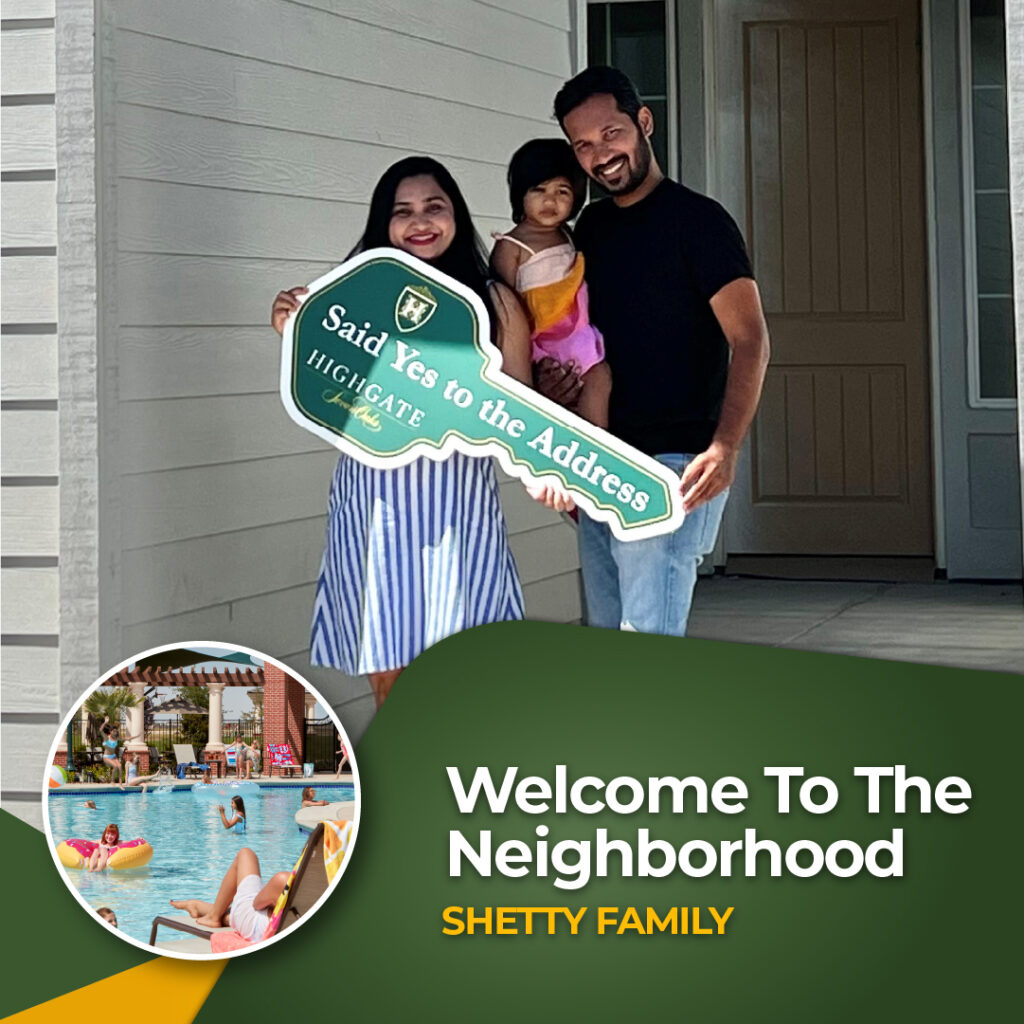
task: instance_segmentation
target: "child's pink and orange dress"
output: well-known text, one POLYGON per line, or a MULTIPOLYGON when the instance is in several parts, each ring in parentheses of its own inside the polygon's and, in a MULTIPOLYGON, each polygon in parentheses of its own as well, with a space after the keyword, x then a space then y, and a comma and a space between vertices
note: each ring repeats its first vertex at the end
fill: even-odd
POLYGON ((573 363, 581 375, 605 358, 603 338, 598 330, 590 324, 588 291, 584 278, 584 258, 570 242, 536 251, 511 235, 495 234, 494 238, 508 241, 526 250, 531 255, 517 268, 516 289, 525 303, 531 320, 531 357, 534 363, 548 356, 562 363, 573 363))

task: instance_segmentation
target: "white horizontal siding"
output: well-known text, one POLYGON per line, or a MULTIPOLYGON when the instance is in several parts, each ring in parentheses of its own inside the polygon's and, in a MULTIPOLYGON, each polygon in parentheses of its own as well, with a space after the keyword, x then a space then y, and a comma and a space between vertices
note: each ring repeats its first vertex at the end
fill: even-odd
MULTIPOLYGON (((56 93, 58 86, 54 0, 3 0, 0 10, 4 23, 0 38, 0 88, 6 101, 0 126, 2 171, 29 178, 0 183, 0 243, 5 249, 22 251, 2 258, 3 295, 2 380, 3 413, 2 470, 5 477, 58 477, 61 416, 55 405, 60 396, 57 337, 48 326, 58 321, 58 259, 52 254, 58 245, 56 93)), ((53 486, 18 486, 8 479, 2 489, 2 552, 7 561, 2 570, 2 631, 6 638, 2 659, 3 706, 2 745, 3 808, 37 828, 41 827, 41 791, 45 766, 61 707, 61 650, 57 647, 61 623, 60 582, 60 488, 53 486)), ((75 18, 71 8, 85 0, 64 0, 65 28, 75 18)), ((72 118, 70 103, 65 108, 66 123, 88 131, 86 121, 72 118)), ((78 69, 65 49, 64 76, 78 69)), ((64 196, 70 196, 73 176, 63 173, 64 196)), ((78 89, 91 96, 92 84, 84 75, 78 89)), ((91 53, 91 31, 82 36, 84 47, 91 53)))
POLYGON ((142 650, 170 636, 183 637, 209 635, 229 643, 250 644, 255 643, 268 650, 280 651, 282 659, 293 647, 308 647, 310 636, 310 616, 315 590, 315 579, 298 585, 231 601, 211 607, 132 624, 126 627, 124 635, 125 650, 142 650), (211 632, 203 633, 208 626, 211 632))
POLYGON ((55 400, 58 396, 58 373, 57 342, 55 334, 13 334, 3 333, 0 337, 0 355, 4 370, 0 378, 0 396, 6 400, 55 400))
POLYGON ((330 261, 318 262, 178 255, 123 253, 118 268, 118 315, 120 325, 134 327, 171 326, 252 325, 264 329, 269 323, 271 301, 280 288, 311 281, 331 268, 330 261))
POLYGON ((8 181, 0 183, 0 243, 4 247, 52 247, 56 245, 57 230, 56 181, 8 181))
POLYGON ((324 515, 328 484, 338 455, 332 447, 312 453, 174 470, 126 475, 123 482, 123 502, 125 509, 124 548, 131 549, 324 515), (310 487, 310 480, 321 479, 322 488, 310 487))
POLYGON ((12 646, 5 647, 0 669, 0 684, 3 690, 3 705, 5 713, 22 713, 57 712, 60 705, 58 690, 59 666, 59 653, 56 647, 12 646))
POLYGON ((5 96, 50 94, 55 92, 55 56, 53 28, 14 28, 4 29, 0 36, 0 89, 5 96))
POLYGON ((126 551, 123 557, 123 583, 126 597, 123 615, 126 624, 148 620, 224 603, 269 590, 290 588, 314 580, 319 569, 324 533, 323 516, 136 550, 126 551))
POLYGON ((0 570, 4 599, 0 608, 1 631, 5 634, 46 635, 59 633, 58 573, 56 568, 5 567, 0 570))
POLYGON ((281 343, 280 338, 269 326, 270 303, 263 295, 266 307, 263 311, 265 322, 240 327, 210 326, 189 327, 173 326, 123 327, 120 332, 119 386, 122 400, 213 396, 230 393, 248 394, 273 391, 277 388, 281 343))
POLYGON ((119 38, 118 98, 122 103, 195 115, 230 123, 286 130, 300 138, 314 136, 384 146, 407 152, 427 152, 439 158, 470 158, 500 166, 521 142, 538 135, 558 133, 548 108, 523 116, 504 109, 483 113, 459 100, 438 98, 427 93, 400 91, 391 83, 374 84, 345 77, 345 65, 335 64, 324 73, 293 65, 283 74, 280 68, 255 59, 206 50, 165 39, 126 33, 119 38), (467 153, 465 139, 473 140, 472 151, 467 153))
POLYGON ((59 463, 58 416, 57 411, 12 408, 0 412, 2 427, 0 434, 0 470, 4 476, 57 476, 59 463))
MULTIPOLYGON (((417 151, 441 158, 461 183, 482 232, 508 225, 504 175, 509 154, 528 137, 558 134, 550 116, 552 97, 569 70, 568 5, 527 0, 523 5, 452 0, 427 6, 404 0, 180 2, 156 5, 108 3, 103 5, 113 28, 107 51, 117 82, 106 148, 112 159, 105 193, 113 241, 108 255, 116 280, 105 315, 118 385, 107 464, 118 466, 110 527, 119 567, 119 655, 176 637, 205 635, 308 661, 310 611, 322 547, 327 490, 336 452, 287 420, 276 394, 281 343, 268 326, 270 302, 278 289, 308 282, 341 260, 361 231, 371 190, 385 166, 417 151)), ((501 488, 533 615, 564 621, 579 617, 573 532, 509 481, 501 488)), ((365 724, 373 712, 366 684, 328 671, 329 699, 365 724)))
POLYGON ((4 256, 3 261, 3 274, 0 286, 0 302, 2 302, 4 322, 28 324, 57 322, 57 262, 55 256, 4 256))
MULTIPOLYGON (((118 161, 125 177, 209 186, 217 188, 365 204, 377 180, 388 166, 415 150, 364 143, 315 135, 301 136, 282 129, 230 124, 204 117, 137 107, 122 107, 120 115, 125 134, 118 137, 118 161)), ((472 209, 489 216, 504 216, 508 205, 503 190, 493 187, 502 182, 505 166, 451 156, 444 161, 462 189, 472 209)), ((352 247, 344 244, 353 237, 337 234, 335 252, 352 247)))
POLYGON ((0 148, 0 168, 4 171, 23 171, 56 168, 56 139, 54 106, 50 104, 27 104, 19 106, 11 106, 4 109, 2 121, 3 144, 0 148))
MULTIPOLYGON (((2 768, 3 788, 4 792, 31 793, 41 798, 44 776, 47 769, 47 754, 56 734, 59 723, 47 724, 26 723, 14 721, 2 723, 2 758, 0 764, 2 768)), ((4 809, 14 813, 14 806, 5 804, 4 809)))
POLYGON ((56 557, 59 549, 59 493, 57 487, 19 487, 2 488, 0 547, 3 556, 35 556, 56 557))
MULTIPOLYGON (((337 16, 284 0, 239 0, 231 4, 194 0, 178 0, 173 4, 119 4, 116 14, 118 27, 262 61, 275 68, 284 78, 292 67, 384 86, 411 94, 432 96, 491 111, 507 112, 540 119, 550 111, 553 95, 565 74, 561 70, 546 74, 502 59, 492 58, 337 16)), ((450 29, 455 18, 448 3, 435 3, 428 8, 443 31, 450 29)), ((489 8, 472 5, 478 21, 486 21, 489 8)), ((407 0, 396 6, 410 12, 424 8, 407 0)), ((568 67, 567 45, 562 65, 568 67)), ((550 30, 540 25, 540 33, 546 36, 550 30)))
POLYGON ((4 20, 29 19, 40 19, 53 18, 55 11, 55 0, 3 0, 0 4, 0 17, 4 20))

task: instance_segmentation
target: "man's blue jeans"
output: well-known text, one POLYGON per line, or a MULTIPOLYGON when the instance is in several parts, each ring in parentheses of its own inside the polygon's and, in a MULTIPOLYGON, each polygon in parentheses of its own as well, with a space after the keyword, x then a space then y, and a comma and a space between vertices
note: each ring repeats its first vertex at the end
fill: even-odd
MULTIPOLYGON (((682 526, 675 532, 637 541, 619 541, 606 524, 595 521, 580 513, 578 539, 586 606, 586 622, 590 626, 678 636, 685 635, 698 568, 703 558, 713 550, 727 497, 727 490, 687 515, 682 526)), ((656 457, 679 474, 695 456, 690 454, 667 454, 656 457)))

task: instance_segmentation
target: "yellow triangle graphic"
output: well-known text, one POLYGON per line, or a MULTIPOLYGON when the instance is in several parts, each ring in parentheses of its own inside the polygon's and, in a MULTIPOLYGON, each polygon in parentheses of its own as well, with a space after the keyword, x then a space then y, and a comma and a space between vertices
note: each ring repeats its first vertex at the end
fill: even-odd
POLYGON ((203 1004, 226 965, 224 960, 207 962, 187 961, 158 957, 153 960, 105 979, 83 987, 6 1018, 11 1024, 46 1024, 78 1018, 104 1016, 103 1007, 121 1007, 115 1017, 132 1016, 133 1012, 145 1014, 145 1009, 159 1008, 157 1014, 162 1024, 192 1024, 203 1004))

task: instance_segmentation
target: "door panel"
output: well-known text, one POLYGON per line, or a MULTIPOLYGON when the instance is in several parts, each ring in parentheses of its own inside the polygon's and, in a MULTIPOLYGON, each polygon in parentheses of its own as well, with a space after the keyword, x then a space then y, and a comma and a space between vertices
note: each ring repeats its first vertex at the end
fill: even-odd
POLYGON ((770 328, 773 352, 764 395, 727 514, 726 543, 730 553, 927 555, 932 553, 931 495, 920 86, 916 0, 854 0, 850 3, 761 0, 734 0, 715 5, 717 178, 720 196, 744 227, 770 328))

